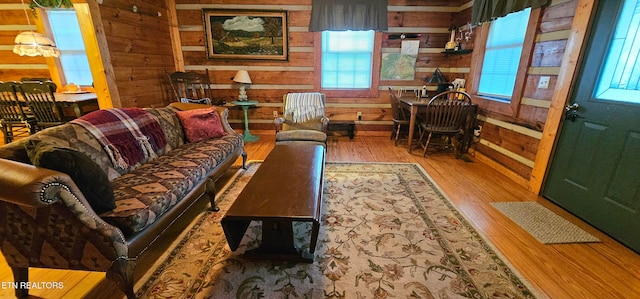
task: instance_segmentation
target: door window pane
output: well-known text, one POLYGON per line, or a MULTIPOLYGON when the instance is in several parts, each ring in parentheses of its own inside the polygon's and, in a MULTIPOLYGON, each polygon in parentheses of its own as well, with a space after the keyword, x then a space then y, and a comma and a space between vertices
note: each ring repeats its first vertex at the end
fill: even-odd
POLYGON ((636 103, 640 103, 640 61, 639 57, 640 51, 640 0, 627 0, 624 4, 609 51, 605 60, 605 64, 600 76, 594 97, 600 99, 636 103))

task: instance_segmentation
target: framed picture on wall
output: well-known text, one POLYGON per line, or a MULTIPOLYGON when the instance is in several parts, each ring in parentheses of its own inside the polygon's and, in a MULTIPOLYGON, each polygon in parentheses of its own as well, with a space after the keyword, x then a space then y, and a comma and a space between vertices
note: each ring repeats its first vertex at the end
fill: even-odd
POLYGON ((251 10, 237 10, 203 9, 203 15, 207 47, 207 55, 209 59, 247 59, 270 60, 288 60, 288 28, 287 11, 251 10))

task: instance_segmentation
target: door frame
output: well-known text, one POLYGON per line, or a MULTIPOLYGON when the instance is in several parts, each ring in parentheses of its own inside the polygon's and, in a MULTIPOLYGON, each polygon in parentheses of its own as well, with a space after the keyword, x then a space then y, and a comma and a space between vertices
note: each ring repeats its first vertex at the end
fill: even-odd
POLYGON ((529 182, 529 189, 537 194, 540 194, 545 179, 551 162, 561 129, 566 106, 570 98, 581 62, 591 22, 595 13, 596 1, 590 0, 577 0, 576 11, 572 24, 570 34, 568 39, 550 106, 540 142, 534 165, 529 182))

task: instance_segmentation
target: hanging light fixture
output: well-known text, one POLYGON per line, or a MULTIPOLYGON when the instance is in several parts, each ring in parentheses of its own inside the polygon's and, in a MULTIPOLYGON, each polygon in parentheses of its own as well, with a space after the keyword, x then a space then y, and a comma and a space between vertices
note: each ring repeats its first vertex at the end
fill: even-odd
MULTIPOLYGON (((60 57, 60 52, 55 43, 44 35, 40 33, 30 30, 18 34, 15 39, 14 44, 13 52, 21 56, 32 56, 55 57, 60 57)), ((31 26, 30 20, 23 0, 21 0, 25 14, 29 27, 31 26)), ((40 5, 36 1, 36 4, 40 5)))

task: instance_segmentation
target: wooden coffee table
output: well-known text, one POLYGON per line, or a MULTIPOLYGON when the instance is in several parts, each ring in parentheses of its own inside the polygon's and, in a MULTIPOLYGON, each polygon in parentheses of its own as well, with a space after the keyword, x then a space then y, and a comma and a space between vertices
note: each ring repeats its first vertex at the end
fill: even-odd
POLYGON ((256 220, 262 221, 262 241, 258 248, 245 252, 245 256, 249 258, 292 261, 301 262, 312 262, 318 235, 324 176, 325 152, 324 146, 303 142, 292 144, 278 144, 266 158, 222 219, 221 223, 229 245, 233 252, 237 249, 251 221, 256 220), (294 247, 293 221, 300 222, 312 222, 312 228, 309 252, 302 252, 294 247))

